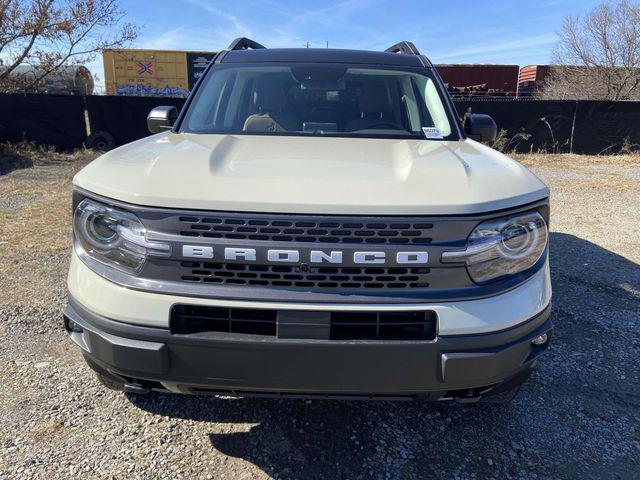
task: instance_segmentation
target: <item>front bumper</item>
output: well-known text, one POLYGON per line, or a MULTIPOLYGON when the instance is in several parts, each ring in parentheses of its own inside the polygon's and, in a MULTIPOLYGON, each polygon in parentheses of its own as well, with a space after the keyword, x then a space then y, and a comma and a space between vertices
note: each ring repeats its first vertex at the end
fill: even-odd
POLYGON ((248 295, 241 300, 224 300, 212 296, 200 297, 191 297, 137 290, 116 284, 97 274, 86 265, 73 252, 68 277, 68 293, 87 309, 103 317, 124 323, 165 329, 169 327, 169 313, 173 305, 181 304, 212 307, 264 308, 268 309, 318 311, 334 310, 341 311, 410 311, 431 310, 437 314, 439 336, 449 336, 486 334, 509 329, 526 322, 544 309, 550 303, 552 294, 548 259, 544 266, 521 285, 498 295, 461 301, 425 301, 409 304, 387 304, 371 303, 363 305, 350 303, 348 298, 339 303, 327 303, 287 301, 271 302, 257 301, 248 295))
POLYGON ((550 338, 552 331, 549 306, 525 322, 515 327, 497 332, 471 335, 439 336, 433 341, 359 341, 297 340, 258 336, 208 332, 203 334, 173 334, 167 329, 128 324, 111 320, 90 311, 72 298, 63 313, 68 327, 70 321, 77 326, 69 335, 91 362, 124 380, 128 384, 168 390, 183 393, 225 393, 239 395, 272 394, 354 398, 376 396, 383 398, 476 399, 495 392, 527 376, 539 355, 547 348, 549 342, 539 346, 532 344, 532 339, 546 333, 550 338))

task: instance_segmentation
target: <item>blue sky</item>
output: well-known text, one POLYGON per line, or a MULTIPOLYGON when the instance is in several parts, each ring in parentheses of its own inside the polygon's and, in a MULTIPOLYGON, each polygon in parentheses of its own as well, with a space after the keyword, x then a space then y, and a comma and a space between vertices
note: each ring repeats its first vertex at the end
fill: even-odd
MULTIPOLYGON (((120 0, 129 20, 141 26, 140 35, 133 46, 137 48, 191 50, 218 50, 226 47, 234 37, 248 36, 269 47, 300 47, 309 41, 312 47, 323 47, 328 39, 330 47, 381 50, 400 40, 411 40, 436 63, 505 63, 522 65, 548 63, 564 16, 583 13, 598 4, 601 0, 530 0, 526 1, 504 0, 458 0, 454 1, 440 0, 327 0, 322 2, 305 0, 216 1, 212 0, 158 0, 152 1, 120 0)), ((101 70, 101 58, 95 64, 101 70)))

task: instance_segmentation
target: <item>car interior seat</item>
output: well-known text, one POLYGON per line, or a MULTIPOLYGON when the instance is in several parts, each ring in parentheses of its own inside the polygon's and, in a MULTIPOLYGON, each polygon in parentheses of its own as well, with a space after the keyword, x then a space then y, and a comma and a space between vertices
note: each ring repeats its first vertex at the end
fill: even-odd
POLYGON ((359 101, 360 118, 354 119, 348 122, 346 126, 346 131, 353 131, 362 130, 379 125, 392 124, 396 123, 390 99, 388 90, 383 82, 368 82, 363 84, 359 101))
POLYGON ((253 103, 256 113, 251 115, 246 119, 243 127, 243 131, 250 132, 279 132, 294 131, 298 130, 298 123, 293 115, 284 111, 287 101, 283 83, 268 77, 265 76, 256 78, 253 95, 253 103))

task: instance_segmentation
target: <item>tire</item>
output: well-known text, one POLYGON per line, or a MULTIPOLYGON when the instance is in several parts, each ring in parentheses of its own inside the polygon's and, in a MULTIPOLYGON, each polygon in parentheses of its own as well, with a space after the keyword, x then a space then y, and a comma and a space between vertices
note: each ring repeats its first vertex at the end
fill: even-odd
POLYGON ((114 137, 109 133, 105 131, 101 131, 93 133, 86 138, 85 144, 87 148, 96 150, 101 151, 108 151, 116 147, 116 143, 114 137))

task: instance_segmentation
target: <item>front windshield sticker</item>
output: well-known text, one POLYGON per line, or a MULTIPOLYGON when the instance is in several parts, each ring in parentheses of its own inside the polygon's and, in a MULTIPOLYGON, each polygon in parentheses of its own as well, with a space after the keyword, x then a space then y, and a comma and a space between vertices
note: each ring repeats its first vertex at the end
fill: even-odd
POLYGON ((423 127, 422 130, 427 139, 443 139, 443 136, 440 131, 437 127, 423 127))

